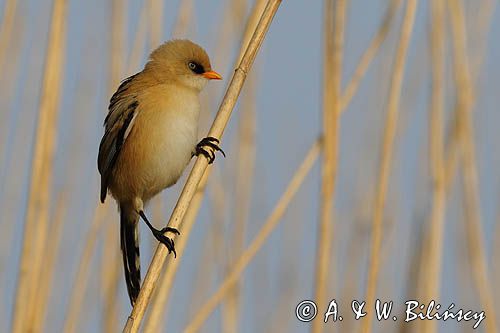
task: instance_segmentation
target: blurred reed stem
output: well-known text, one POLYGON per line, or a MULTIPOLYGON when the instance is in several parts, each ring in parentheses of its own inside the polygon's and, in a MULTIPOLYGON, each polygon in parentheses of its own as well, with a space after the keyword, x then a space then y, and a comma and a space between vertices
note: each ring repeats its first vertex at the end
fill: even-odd
MULTIPOLYGON (((398 117, 398 113, 406 55, 412 32, 417 4, 417 0, 408 0, 396 52, 387 106, 387 113, 380 162, 378 183, 372 222, 372 235, 365 301, 368 306, 375 304, 375 299, 380 261, 380 251, 382 236, 383 220, 393 153, 394 137, 395 139, 398 117)), ((362 323, 362 332, 366 333, 371 332, 373 316, 373 311, 367 311, 367 314, 362 323)))
POLYGON ((45 241, 43 252, 45 258, 43 268, 40 273, 40 280, 36 300, 34 316, 35 315, 33 324, 32 325, 32 332, 44 332, 45 322, 47 314, 50 293, 53 289, 53 278, 55 271, 60 242, 62 237, 63 223, 67 215, 67 204, 68 206, 66 192, 61 192, 58 197, 54 216, 51 220, 53 221, 50 226, 48 234, 50 235, 50 241, 45 241))
POLYGON ((179 5, 179 9, 177 14, 175 23, 172 32, 172 38, 181 38, 185 36, 188 32, 188 28, 191 24, 193 20, 193 0, 181 0, 179 5))
POLYGON ((109 216, 110 204, 104 205, 97 205, 95 209, 91 225, 88 231, 84 248, 82 253, 80 259, 70 298, 68 308, 65 319, 63 332, 70 333, 79 331, 78 327, 80 315, 83 313, 82 308, 85 296, 87 293, 87 286, 91 270, 89 269, 92 257, 95 250, 95 246, 100 233, 103 229, 104 222, 109 216))
POLYGON ((245 269, 255 256, 269 236, 279 223, 287 208, 295 194, 298 190, 314 164, 319 154, 322 145, 320 140, 317 140, 310 149, 303 161, 292 178, 283 194, 278 201, 272 212, 266 220, 263 226, 247 248, 238 259, 217 290, 203 306, 197 311, 195 316, 184 330, 184 333, 193 333, 198 331, 205 321, 236 283, 245 269))
POLYGON ((66 26, 66 0, 54 0, 51 17, 49 34, 37 121, 31 170, 30 184, 24 231, 22 252, 19 267, 16 296, 13 313, 12 330, 15 333, 33 329, 34 319, 36 309, 34 305, 44 256, 39 255, 45 244, 50 207, 53 164, 56 142, 58 114, 59 109, 58 105, 61 93, 63 73, 66 26))
MULTIPOLYGON (((118 320, 119 310, 121 305, 119 295, 120 280, 123 275, 122 270, 123 270, 120 250, 118 246, 119 242, 116 220, 112 219, 107 219, 103 221, 102 232, 104 235, 102 238, 102 251, 100 267, 101 272, 100 277, 100 285, 101 291, 100 296, 103 306, 101 317, 102 328, 103 332, 116 332, 118 329, 118 320)), ((82 281, 81 285, 87 285, 88 281, 82 281)), ((88 238, 86 242, 93 242, 93 239, 88 238)), ((112 205, 115 203, 110 203, 106 205, 112 205)), ((94 248, 99 244, 95 243, 94 248)), ((86 278, 90 278, 89 274, 86 278)))
POLYGON ((395 15, 401 4, 401 0, 391 0, 391 1, 381 24, 377 32, 371 41, 369 45, 363 54, 355 70, 342 95, 341 104, 341 112, 345 111, 345 110, 356 93, 360 83, 371 63, 381 46, 384 40, 385 40, 394 20, 395 15))
MULTIPOLYGON (((249 75, 245 94, 242 98, 240 117, 238 125, 238 153, 236 162, 237 174, 235 186, 234 206, 233 210, 234 214, 231 220, 234 224, 234 231, 231 238, 230 251, 225 271, 227 274, 229 268, 233 266, 235 259, 242 253, 245 243, 245 238, 250 210, 252 192, 254 180, 254 170, 256 153, 255 140, 255 105, 256 83, 257 79, 255 75, 256 71, 255 68, 253 73, 249 75)), ((237 325, 240 317, 240 292, 241 286, 238 282, 229 293, 224 304, 224 332, 228 333, 240 331, 237 325)))
POLYGON ((4 65, 7 55, 8 51, 10 50, 9 45, 11 41, 16 14, 18 2, 17 0, 5 0, 4 5, 2 19, 0 25, 0 70, 4 71, 4 65))
MULTIPOLYGON (((458 162, 458 150, 459 142, 458 138, 459 110, 456 108, 454 117, 452 130, 450 132, 446 149, 445 170, 445 183, 446 191, 448 192, 455 178, 458 162)), ((472 35, 477 36, 487 36, 487 32, 491 26, 492 20, 492 14, 495 9, 496 1, 485 0, 480 3, 481 4, 478 16, 478 30, 472 35)), ((478 50, 471 67, 471 71, 472 87, 476 84, 484 59, 488 44, 487 42, 482 44, 483 48, 478 50)))
MULTIPOLYGON (((443 250, 443 236, 445 217, 446 198, 445 185, 444 150, 444 103, 445 45, 444 41, 445 27, 445 4, 444 0, 435 0, 430 2, 431 30, 430 39, 432 75, 432 91, 429 112, 429 155, 431 182, 432 206, 427 228, 427 239, 428 245, 423 247, 425 264, 421 266, 424 278, 420 279, 420 293, 423 302, 438 301, 440 297, 440 286, 443 250)), ((436 321, 427 320, 420 323, 424 332, 436 332, 437 326, 436 321)))
POLYGON ((463 169, 463 183, 466 224, 466 232, 468 243, 468 248, 471 260, 472 273, 479 295, 479 299, 486 314, 485 322, 487 332, 497 332, 496 316, 489 277, 488 267, 484 245, 481 217, 478 176, 477 174, 473 119, 472 115, 474 99, 474 91, 469 70, 469 63, 467 53, 466 28, 462 0, 456 0, 448 1, 452 35, 454 58, 454 72, 457 95, 458 123, 458 137, 460 144, 460 159, 463 169))
MULTIPOLYGON (((334 280, 331 284, 335 287, 335 279, 336 268, 331 259, 331 242, 333 238, 333 213, 335 188, 338 164, 339 119, 341 111, 341 89, 343 44, 344 40, 345 0, 325 0, 324 5, 323 42, 323 111, 323 133, 324 137, 323 150, 323 161, 321 171, 321 189, 318 234, 318 241, 316 253, 315 286, 315 300, 320 308, 325 308, 328 280, 334 280), (328 279, 329 270, 335 272, 332 277, 328 279)), ((311 326, 311 332, 316 333, 321 332, 324 324, 323 320, 314 320, 311 326)))
MULTIPOLYGON (((348 82, 342 95, 341 104, 341 112, 345 111, 358 90, 359 85, 371 63, 377 54, 391 27, 394 21, 395 15, 401 4, 401 0, 392 0, 387 9, 382 22, 367 48, 364 52, 351 78, 348 82)), ((348 267, 345 275, 347 278, 345 286, 341 289, 343 290, 341 300, 344 300, 356 294, 356 279, 350 278, 358 275, 359 269, 354 260, 351 260, 348 267)), ((353 249, 349 251, 354 259, 360 255, 354 255, 362 249, 356 245, 360 242, 362 230, 360 225, 358 232, 355 232, 351 244, 354 244, 353 249)), ((358 322, 353 322, 348 320, 344 321, 343 328, 347 331, 352 331, 358 322)), ((361 215, 359 218, 362 219, 361 215)))
POLYGON ((111 94, 116 89, 124 72, 125 68, 124 58, 125 52, 125 36, 124 31, 126 20, 127 7, 126 2, 119 0, 112 0, 110 9, 111 11, 110 15, 111 21, 111 41, 110 46, 111 48, 109 56, 110 70, 110 76, 108 84, 108 90, 111 94))
POLYGON ((153 49, 157 47, 162 43, 163 35, 163 22, 164 4, 164 0, 149 0, 148 7, 150 28, 149 26, 149 40, 150 48, 153 49))
POLYGON ((144 55, 144 48, 148 30, 147 28, 148 20, 148 7, 146 1, 142 5, 140 10, 138 26, 134 36, 129 57, 127 63, 126 71, 125 75, 129 76, 138 71, 140 67, 140 64, 144 55))
MULTIPOLYGON (((208 134, 210 136, 217 138, 221 137, 240 93, 248 72, 252 65, 258 52, 273 18, 281 2, 280 0, 269 0, 241 62, 235 72, 231 82, 228 87, 216 117, 208 134)), ((167 256, 167 248, 160 243, 154 255, 135 305, 125 325, 124 332, 135 332, 137 331, 155 286, 158 281, 159 274, 167 256)), ((187 180, 169 221, 168 226, 179 229, 181 223, 195 193, 198 185, 208 165, 208 160, 204 157, 198 157, 187 180)))
POLYGON ((231 53, 229 41, 233 40, 235 36, 239 36, 240 32, 243 28, 241 22, 244 22, 244 19, 246 10, 247 0, 223 0, 227 3, 223 6, 225 10, 220 23, 216 29, 216 34, 217 38, 215 43, 216 57, 216 63, 230 63, 228 57, 231 53))
POLYGON ((471 52, 476 51, 471 54, 470 64, 471 78, 473 85, 477 83, 479 74, 485 58, 485 52, 488 48, 489 43, 488 34, 491 27, 492 19, 493 18, 498 1, 494 0, 484 0, 478 3, 479 6, 476 17, 474 17, 475 23, 475 29, 469 35, 474 36, 474 40, 478 46, 473 47, 469 47, 471 52))
MULTIPOLYGON (((233 233, 227 246, 232 250, 226 253, 226 260, 222 271, 225 276, 236 259, 242 252, 244 248, 247 221, 250 209, 252 188, 254 175, 255 153, 255 106, 256 74, 259 66, 255 63, 253 71, 247 78, 245 93, 242 97, 238 126, 236 165, 235 193, 233 201, 233 215, 230 220, 233 221, 233 233)), ((236 36, 240 52, 236 64, 239 64, 243 52, 248 44, 248 38, 255 29, 265 4, 263 0, 257 0, 254 5, 246 21, 245 18, 247 1, 238 1, 232 6, 231 25, 238 26, 240 22, 248 22, 236 36)), ((239 331, 238 325, 240 316, 240 285, 236 284, 227 295, 222 308, 222 332, 229 333, 239 331)), ((219 38, 223 37, 221 33, 219 38)))

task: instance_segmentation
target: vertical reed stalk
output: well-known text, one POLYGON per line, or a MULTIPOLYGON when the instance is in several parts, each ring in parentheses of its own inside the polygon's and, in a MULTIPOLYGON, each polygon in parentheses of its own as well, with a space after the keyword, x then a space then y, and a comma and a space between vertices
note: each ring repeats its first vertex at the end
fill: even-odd
MULTIPOLYGON (((280 0, 269 0, 258 25, 239 66, 236 70, 224 97, 216 117, 208 134, 210 136, 220 138, 224 131, 247 75, 253 63, 262 43, 273 18, 281 2, 280 0)), ((162 267, 168 254, 165 245, 159 244, 153 257, 137 300, 124 328, 124 332, 137 332, 147 306, 151 298, 152 293, 157 282, 162 267)), ((169 221, 168 226, 179 229, 181 223, 195 193, 198 185, 208 165, 208 160, 204 157, 198 157, 187 180, 169 221)))
POLYGON ((116 221, 111 220, 109 221, 103 221, 103 223, 107 223, 107 230, 104 230, 105 234, 105 240, 103 246, 107 248, 107 250, 103 256, 103 261, 101 265, 102 275, 101 279, 103 308, 102 319, 102 332, 112 333, 117 332, 119 323, 118 321, 120 306, 118 295, 120 285, 119 281, 122 276, 122 263, 120 251, 116 245, 118 242, 118 238, 116 228, 116 221))
POLYGON ((52 17, 49 35, 42 86, 31 171, 31 182, 28 197, 28 202, 24 230, 23 246, 19 269, 18 283, 13 313, 12 332, 23 332, 32 326, 34 315, 34 298, 37 291, 38 278, 40 273, 42 256, 37 255, 43 247, 46 238, 47 226, 50 204, 50 196, 52 181, 52 170, 55 147, 55 138, 57 131, 58 105, 60 95, 63 72, 66 23, 65 19, 66 11, 66 0, 54 0, 52 11, 52 17))
POLYGON ((186 35, 189 27, 192 21, 193 15, 193 0, 181 0, 179 5, 179 9, 174 27, 172 31, 172 38, 180 38, 186 35))
MULTIPOLYGON (((493 258, 498 258, 500 255, 500 210, 497 210, 496 217, 496 226, 494 230, 493 242, 492 255, 493 258)), ((493 260, 492 267, 492 276, 494 281, 500 281, 500 262, 497 260, 493 260)), ((495 288, 493 296, 495 299, 499 299, 500 295, 500 288, 495 288)))
POLYGON ((470 63, 471 79, 473 84, 476 83, 482 66, 489 41, 488 34, 491 27, 492 18, 493 18, 498 1, 492 0, 484 0, 478 3, 479 6, 477 15, 475 18, 475 30, 469 35, 473 35, 475 41, 478 46, 474 47, 475 54, 470 57, 470 63))
MULTIPOLYGON (((258 69, 254 69, 254 74, 248 78, 247 83, 246 94, 242 97, 241 110, 238 127, 238 153, 236 171, 237 169, 235 190, 234 209, 235 214, 231 220, 235 222, 234 229, 230 246, 231 252, 227 259, 224 269, 225 274, 233 264, 235 259, 242 253, 245 240, 246 224, 250 208, 255 159, 255 87, 257 79, 255 74, 258 69)), ((222 309, 222 322, 223 332, 234 332, 238 331, 238 321, 240 309, 240 287, 237 283, 233 289, 229 292, 224 302, 222 309)), ((263 0, 259 0, 255 2, 241 36, 240 45, 240 53, 236 62, 239 63, 253 31, 254 31, 265 4, 263 0)), ((233 21, 238 22, 243 21, 243 2, 235 10, 233 21)))
POLYGON ((217 290, 203 306, 197 311, 195 316, 184 330, 184 333, 193 333, 198 331, 211 313, 212 313, 239 279, 241 275, 272 232, 276 228, 295 194, 298 190, 314 164, 319 154, 322 145, 320 140, 317 140, 310 149, 299 168, 298 168, 283 194, 275 206, 272 212, 266 220, 263 226, 246 249, 238 259, 217 290))
POLYGON ((96 205, 92 222, 86 238, 85 246, 82 253, 73 287, 69 305, 65 320, 63 333, 71 333, 77 331, 82 306, 87 290, 87 283, 90 275, 90 271, 89 267, 95 247, 99 233, 102 229, 103 223, 109 215, 109 205, 96 205))
MULTIPOLYGON (((429 245, 424 247, 428 252, 425 258, 427 267, 422 267, 427 274, 424 279, 419 282, 424 303, 433 300, 440 300, 440 285, 443 249, 443 234, 445 218, 446 193, 445 188, 444 149, 444 135, 443 131, 444 125, 444 78, 445 52, 444 43, 445 23, 444 0, 435 0, 430 3, 431 19, 432 25, 430 38, 431 42, 432 70, 432 90, 429 121, 430 136, 429 143, 430 171, 432 182, 432 208, 427 227, 428 231, 427 240, 429 245)), ((421 322, 423 331, 431 333, 436 331, 437 326, 435 321, 428 320, 421 322)))
MULTIPOLYGON (((341 111, 341 94, 342 60, 346 0, 324 0, 324 27, 323 36, 324 40, 323 73, 323 127, 324 139, 321 178, 320 218, 318 230, 318 245, 316 255, 315 292, 315 299, 320 308, 324 308, 328 282, 328 273, 331 264, 331 245, 333 226, 333 216, 334 198, 338 159, 339 119, 341 111)), ((321 332, 324 322, 320 320, 312 321, 311 332, 317 333, 321 332)))
POLYGON ((479 295, 479 299, 486 314, 486 332, 497 332, 496 316, 485 252, 481 219, 478 178, 477 173, 472 113, 474 98, 474 93, 469 70, 469 63, 467 55, 465 20, 462 1, 458 0, 448 1, 450 16, 454 55, 454 71, 457 93, 457 105, 459 117, 458 132, 461 154, 460 158, 463 168, 464 201, 466 222, 466 230, 472 267, 473 275, 479 295))
POLYGON ((138 26, 134 37, 130 55, 127 62, 126 75, 132 75, 140 66, 141 60, 144 55, 144 43, 146 39, 147 32, 148 7, 144 2, 140 10, 138 26))
POLYGON ((225 6, 225 11, 220 24, 217 29, 217 35, 218 37, 216 42, 217 58, 221 62, 227 63, 226 57, 230 54, 229 45, 230 45, 228 41, 232 40, 235 35, 239 34, 241 28, 241 23, 244 17, 246 4, 247 0, 229 0, 225 6))
POLYGON ((0 70, 4 71, 3 70, 4 63, 7 57, 8 50, 10 49, 9 46, 11 40, 15 16, 16 18, 16 13, 18 1, 16 0, 6 0, 4 3, 3 14, 0 27, 0 70))
POLYGON ((49 228, 50 241, 45 242, 43 252, 45 258, 43 268, 40 273, 40 280, 37 294, 34 314, 35 315, 32 326, 32 332, 44 332, 45 321, 48 309, 47 305, 49 296, 52 289, 53 276, 55 272, 56 260, 57 259, 60 242, 62 236, 63 222, 66 216, 68 203, 66 199, 66 193, 64 192, 59 195, 53 220, 49 228))
POLYGON ((121 0, 112 0, 111 7, 111 38, 110 63, 110 67, 111 71, 110 76, 110 80, 108 84, 108 89, 110 92, 117 87, 121 77, 123 75, 125 67, 124 61, 125 49, 125 42, 124 27, 125 27, 127 7, 125 2, 121 0))
MULTIPOLYGON (((412 32, 417 4, 417 0, 408 0, 406 10, 403 21, 398 46, 396 52, 387 107, 387 115, 384 134, 379 171, 378 188, 373 215, 372 226, 372 236, 368 276, 365 299, 367 306, 371 308, 375 303, 375 296, 377 286, 382 235, 382 224, 384 216, 384 210, 386 202, 387 192, 393 152, 394 138, 395 138, 398 118, 398 112, 406 55, 412 32)), ((373 315, 373 311, 367 311, 367 315, 362 324, 362 332, 367 333, 371 331, 373 315)))
POLYGON ((149 36, 149 40, 151 48, 155 48, 161 44, 163 36, 163 20, 164 4, 164 0, 149 0, 150 30, 149 36))
MULTIPOLYGON (((446 149, 445 170, 445 183, 446 191, 448 191, 452 184, 457 170, 458 158, 458 127, 460 115, 456 109, 454 122, 453 120, 454 125, 448 139, 449 143, 446 149)), ((478 14, 478 31, 473 34, 476 36, 487 36, 487 30, 491 27, 492 17, 495 9, 496 1, 482 1, 480 9, 480 14, 478 14)), ((487 43, 483 43, 482 47, 477 53, 471 64, 471 76, 473 87, 478 78, 486 50, 487 43)), ((485 37, 481 37, 479 39, 488 39, 485 37)))
MULTIPOLYGON (((234 221, 234 231, 230 245, 231 251, 229 258, 228 267, 232 266, 235 260, 242 252, 244 248, 248 217, 250 211, 252 188, 254 181, 254 169, 256 152, 255 145, 255 89, 257 79, 254 74, 256 73, 255 69, 253 74, 249 76, 246 89, 245 94, 242 98, 240 120, 238 126, 239 140, 237 163, 237 175, 235 188, 234 215, 231 220, 234 221)), ((235 332, 239 331, 237 324, 239 320, 240 304, 240 285, 237 283, 226 299, 224 306, 224 332, 235 332)))

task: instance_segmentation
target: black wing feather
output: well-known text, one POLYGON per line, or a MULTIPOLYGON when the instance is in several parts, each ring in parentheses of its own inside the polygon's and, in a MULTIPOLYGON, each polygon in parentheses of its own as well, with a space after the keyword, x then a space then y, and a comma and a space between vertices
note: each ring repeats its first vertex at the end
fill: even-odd
POLYGON ((104 202, 107 192, 109 181, 109 177, 119 155, 131 127, 139 104, 135 96, 126 93, 132 81, 137 75, 137 74, 125 79, 110 100, 109 111, 104 121, 105 133, 100 143, 98 158, 98 169, 101 175, 101 184, 100 201, 104 202))

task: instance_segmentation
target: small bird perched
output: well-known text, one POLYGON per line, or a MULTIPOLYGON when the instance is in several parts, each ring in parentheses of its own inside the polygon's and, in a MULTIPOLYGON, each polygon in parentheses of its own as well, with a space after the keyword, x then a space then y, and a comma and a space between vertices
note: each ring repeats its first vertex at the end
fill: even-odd
POLYGON ((127 289, 133 306, 139 294, 141 279, 137 223, 141 217, 157 239, 176 255, 173 239, 163 235, 167 232, 179 233, 176 229, 167 227, 160 230, 153 227, 144 213, 144 207, 150 199, 164 189, 175 184, 193 156, 202 154, 212 163, 215 157, 214 151, 223 151, 219 148, 217 139, 210 137, 205 138, 197 144, 198 123, 200 107, 198 95, 208 81, 213 79, 220 80, 221 76, 212 70, 209 58, 203 48, 188 40, 173 40, 165 43, 152 52, 148 61, 142 71, 124 80, 110 100, 109 111, 104 122, 105 132, 99 146, 98 169, 101 175, 101 185, 100 200, 104 203, 108 190, 118 203, 120 214, 121 245, 127 289))

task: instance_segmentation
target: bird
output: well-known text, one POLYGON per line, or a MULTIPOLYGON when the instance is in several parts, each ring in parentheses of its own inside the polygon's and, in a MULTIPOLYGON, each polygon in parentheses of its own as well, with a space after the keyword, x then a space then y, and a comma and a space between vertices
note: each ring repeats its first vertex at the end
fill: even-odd
POLYGON ((140 291, 141 282, 138 225, 140 218, 144 221, 156 239, 167 247, 168 251, 176 256, 174 240, 164 234, 168 232, 179 234, 177 229, 166 227, 162 229, 155 229, 144 212, 145 207, 151 198, 177 182, 193 156, 204 155, 211 164, 217 151, 225 155, 219 144, 219 140, 213 137, 206 137, 197 143, 200 107, 199 94, 209 80, 222 80, 221 75, 212 70, 210 59, 202 47, 189 40, 178 39, 165 42, 152 52, 142 71, 123 80, 109 102, 108 113, 104 121, 104 134, 100 143, 97 162, 101 178, 100 201, 104 204, 108 191, 117 203, 120 217, 120 240, 126 285, 131 304, 134 305, 140 291))

